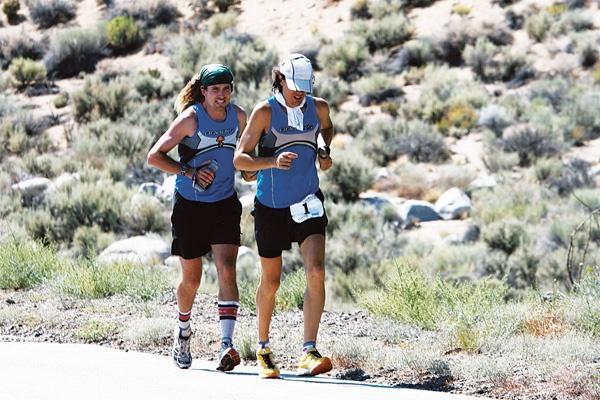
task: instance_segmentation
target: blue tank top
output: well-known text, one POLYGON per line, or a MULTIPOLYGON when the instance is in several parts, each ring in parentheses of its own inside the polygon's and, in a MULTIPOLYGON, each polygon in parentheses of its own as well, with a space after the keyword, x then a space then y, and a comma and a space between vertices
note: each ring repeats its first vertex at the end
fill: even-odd
POLYGON ((197 190, 193 187, 191 179, 185 176, 177 175, 175 186, 176 191, 189 201, 216 202, 232 196, 234 192, 234 177, 235 169, 233 165, 233 157, 239 130, 237 114, 233 106, 229 104, 226 109, 226 119, 220 122, 212 120, 200 104, 193 105, 197 118, 198 129, 192 136, 184 138, 178 145, 178 150, 180 157, 180 162, 196 168, 208 160, 216 160, 219 166, 212 183, 205 192, 197 190))
POLYGON ((313 97, 306 96, 306 105, 303 111, 303 130, 298 130, 288 125, 288 120, 286 111, 277 101, 273 95, 268 101, 271 109, 271 120, 269 131, 263 134, 259 142, 258 151, 258 156, 275 156, 284 151, 289 151, 298 154, 298 158, 292 162, 292 167, 288 170, 273 168, 259 171, 257 178, 257 198, 260 203, 271 208, 285 208, 300 201, 310 194, 316 193, 319 188, 319 181, 315 163, 317 151, 317 137, 320 130, 320 125, 313 97))

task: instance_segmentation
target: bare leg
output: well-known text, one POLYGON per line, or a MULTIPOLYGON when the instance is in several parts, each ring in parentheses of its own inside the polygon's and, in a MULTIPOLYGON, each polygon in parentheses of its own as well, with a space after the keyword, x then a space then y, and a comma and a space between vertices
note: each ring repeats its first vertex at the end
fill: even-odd
POLYGON ((212 251, 216 266, 219 286, 218 300, 231 301, 239 301, 239 295, 236 280, 236 264, 238 249, 238 245, 224 244, 212 245, 212 251))
POLYGON ((187 312, 191 311, 197 290, 200 285, 202 273, 202 262, 201 257, 186 260, 180 257, 182 268, 182 277, 176 291, 177 303, 180 312, 187 312))
POLYGON ((324 284, 325 278, 324 260, 325 252, 325 236, 318 234, 314 234, 305 239, 302 243, 300 249, 304 260, 307 283, 304 300, 304 342, 311 341, 316 341, 321 317, 324 308, 325 298, 325 288, 324 284))
POLYGON ((275 305, 275 296, 280 284, 280 280, 282 271, 282 258, 280 256, 275 258, 268 258, 260 257, 261 263, 261 275, 259 284, 256 295, 256 300, 258 323, 258 341, 267 341, 269 337, 270 324, 272 315, 275 305))

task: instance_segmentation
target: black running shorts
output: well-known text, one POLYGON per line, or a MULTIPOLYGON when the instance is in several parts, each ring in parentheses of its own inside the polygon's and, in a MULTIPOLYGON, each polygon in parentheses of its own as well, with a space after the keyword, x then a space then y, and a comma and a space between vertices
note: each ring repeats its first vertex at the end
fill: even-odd
MULTIPOLYGON (((328 221, 326 211, 322 217, 309 219, 301 223, 297 223, 292 219, 289 207, 283 208, 271 208, 264 205, 255 198, 253 214, 255 219, 255 234, 259 255, 266 258, 273 258, 281 256, 283 250, 291 250, 291 242, 296 242, 300 245, 309 236, 315 234, 320 234, 325 235, 326 228, 328 221)), ((315 195, 322 201, 324 201, 324 197, 320 189, 315 195)))
POLYGON ((178 255, 185 259, 192 259, 203 256, 209 252, 212 244, 229 244, 240 245, 240 222, 242 207, 236 193, 226 199, 211 203, 188 200, 175 191, 175 201, 171 218, 173 239, 171 250, 172 255, 178 255))

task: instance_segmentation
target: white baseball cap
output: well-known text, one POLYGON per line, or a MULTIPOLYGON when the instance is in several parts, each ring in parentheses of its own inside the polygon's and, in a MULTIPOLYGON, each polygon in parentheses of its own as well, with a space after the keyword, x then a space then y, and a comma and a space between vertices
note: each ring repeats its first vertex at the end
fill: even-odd
POLYGON ((285 76, 286 84, 290 90, 307 92, 311 94, 314 81, 313 69, 310 60, 302 54, 294 53, 285 57, 281 62, 279 66, 280 72, 285 76))

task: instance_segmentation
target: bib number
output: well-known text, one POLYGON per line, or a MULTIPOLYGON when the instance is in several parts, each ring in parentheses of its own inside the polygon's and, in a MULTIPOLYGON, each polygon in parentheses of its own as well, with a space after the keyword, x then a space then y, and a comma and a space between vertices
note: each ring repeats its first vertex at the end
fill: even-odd
POLYGON ((311 194, 301 201, 297 203, 290 206, 290 210, 292 218, 296 223, 301 223, 309 219, 321 217, 324 215, 324 211, 323 204, 319 198, 315 195, 311 194))

